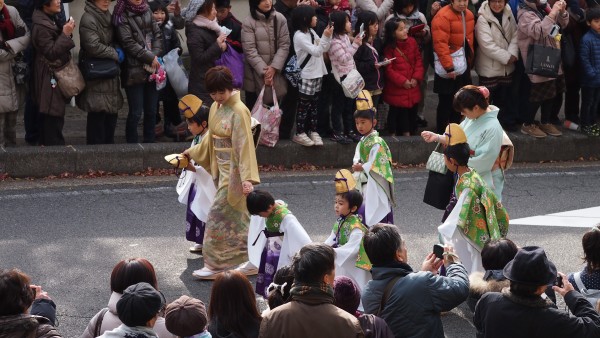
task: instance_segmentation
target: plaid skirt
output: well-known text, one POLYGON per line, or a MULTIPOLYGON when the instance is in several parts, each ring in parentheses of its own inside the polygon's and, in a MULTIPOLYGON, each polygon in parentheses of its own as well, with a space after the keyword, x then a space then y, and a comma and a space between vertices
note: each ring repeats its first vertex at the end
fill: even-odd
POLYGON ((512 77, 513 79, 512 72, 510 75, 506 76, 490 77, 486 77, 480 76, 479 79, 479 85, 487 87, 488 89, 492 89, 497 86, 500 85, 508 85, 512 84, 512 77))
POLYGON ((553 98, 561 94, 565 91, 565 80, 563 74, 557 78, 549 81, 538 83, 532 83, 529 96, 529 102, 540 102, 548 100, 553 98))
POLYGON ((304 79, 303 77, 299 87, 299 93, 306 95, 314 95, 319 92, 321 91, 322 85, 322 79, 324 78, 320 77, 322 78, 308 79, 304 79))

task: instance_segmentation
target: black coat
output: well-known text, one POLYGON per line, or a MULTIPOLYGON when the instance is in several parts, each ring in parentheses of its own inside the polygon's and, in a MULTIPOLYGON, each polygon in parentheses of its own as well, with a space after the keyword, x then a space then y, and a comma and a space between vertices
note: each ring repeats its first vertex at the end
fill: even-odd
POLYGON ((213 101, 205 87, 205 74, 207 70, 215 66, 215 61, 221 57, 222 53, 221 49, 216 41, 218 36, 216 32, 208 28, 199 26, 191 22, 187 22, 185 30, 187 40, 187 44, 191 59, 190 61, 192 70, 189 74, 188 92, 197 96, 203 101, 205 105, 210 106, 213 101))
POLYGON ((594 337, 600 337, 600 315, 584 297, 578 291, 572 291, 566 294, 564 298, 566 304, 574 316, 570 316, 567 312, 557 309, 553 303, 540 297, 532 300, 518 297, 506 290, 502 293, 494 292, 485 293, 477 304, 473 321, 477 330, 476 337, 481 338, 501 338, 505 337, 518 338, 528 338, 575 337, 579 338, 594 337))
POLYGON ((224 20, 223 20, 218 24, 232 30, 230 34, 227 37, 227 41, 230 45, 234 47, 234 49, 241 53, 242 51, 241 37, 242 23, 230 13, 224 20))
POLYGON ((384 74, 385 68, 381 67, 378 70, 375 66, 375 62, 380 62, 383 58, 383 48, 381 39, 377 38, 373 41, 373 47, 375 51, 365 43, 364 43, 359 47, 354 55, 354 57, 356 68, 363 78, 365 82, 365 90, 372 90, 383 89, 384 82, 384 74))
POLYGON ((160 26, 162 34, 163 47, 163 51, 160 56, 164 56, 165 55, 172 50, 176 48, 181 48, 181 43, 179 38, 178 33, 174 25, 168 25, 164 24, 160 26))

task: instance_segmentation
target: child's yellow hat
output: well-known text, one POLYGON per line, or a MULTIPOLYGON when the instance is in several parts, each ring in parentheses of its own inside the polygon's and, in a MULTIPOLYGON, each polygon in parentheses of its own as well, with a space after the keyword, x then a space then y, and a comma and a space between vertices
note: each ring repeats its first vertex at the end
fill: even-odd
POLYGON ((361 90, 361 91, 356 98, 356 110, 371 110, 375 111, 375 106, 374 108, 372 97, 369 91, 367 90, 361 90))
POLYGON ((334 181, 335 183, 336 194, 339 194, 348 192, 356 187, 356 182, 353 176, 349 170, 345 169, 341 169, 336 173, 334 181))
POLYGON ((203 103, 201 99, 196 96, 192 94, 189 94, 182 97, 179 101, 178 106, 179 110, 183 113, 185 118, 188 119, 192 118, 199 110, 203 103))
POLYGON ((467 143, 467 139, 465 134, 464 131, 461 126, 455 123, 451 123, 446 127, 444 135, 448 136, 448 145, 451 146, 463 143, 467 143))

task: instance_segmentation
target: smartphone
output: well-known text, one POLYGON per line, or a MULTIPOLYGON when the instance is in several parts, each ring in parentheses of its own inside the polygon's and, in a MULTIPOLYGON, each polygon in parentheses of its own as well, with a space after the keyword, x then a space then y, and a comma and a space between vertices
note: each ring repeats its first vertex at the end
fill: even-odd
POLYGON ((365 35, 364 28, 364 23, 362 23, 359 29, 359 36, 362 38, 364 38, 364 33, 365 35))
POLYGON ((554 284, 556 286, 562 288, 564 285, 562 276, 557 276, 554 284))
POLYGON ((438 244, 434 244, 433 247, 433 252, 436 257, 441 259, 443 258, 444 248, 442 245, 438 244))
POLYGON ((389 65, 392 61, 396 59, 395 57, 393 58, 389 58, 391 59, 384 60, 378 63, 376 64, 380 66, 385 66, 389 65))

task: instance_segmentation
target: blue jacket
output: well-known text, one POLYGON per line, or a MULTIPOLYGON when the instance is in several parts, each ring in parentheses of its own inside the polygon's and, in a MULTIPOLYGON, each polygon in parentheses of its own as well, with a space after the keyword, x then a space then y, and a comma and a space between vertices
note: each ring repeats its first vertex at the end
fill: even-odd
POLYGON ((378 267, 373 267, 371 272, 373 279, 366 284, 362 297, 362 301, 365 312, 371 314, 378 311, 384 291, 388 283, 395 277, 399 275, 403 276, 395 284, 386 303, 379 316, 384 319, 394 333, 396 338, 403 337, 444 337, 443 327, 439 312, 449 311, 466 300, 469 292, 469 281, 467 272, 464 266, 460 264, 453 264, 448 267, 446 277, 435 275, 430 272, 413 272, 411 267, 403 263, 395 263, 394 266, 378 267))
POLYGON ((583 37, 581 41, 580 51, 580 55, 582 70, 583 72, 581 80, 581 87, 590 87, 595 88, 600 87, 600 34, 590 29, 583 37))

